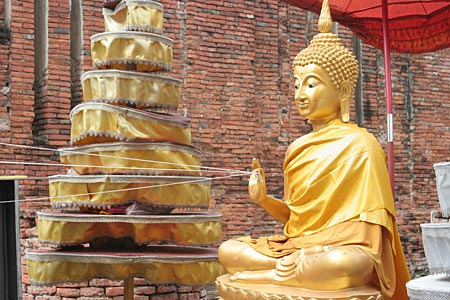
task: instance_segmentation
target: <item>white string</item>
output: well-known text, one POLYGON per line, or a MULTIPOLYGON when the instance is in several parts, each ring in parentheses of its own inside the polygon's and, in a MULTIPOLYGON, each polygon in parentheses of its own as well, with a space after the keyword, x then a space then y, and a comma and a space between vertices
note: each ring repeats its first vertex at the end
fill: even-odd
MULTIPOLYGON (((48 166, 71 167, 87 167, 92 168, 115 169, 135 170, 158 171, 165 171, 188 172, 201 172, 198 170, 192 170, 178 169, 170 168, 172 169, 156 168, 143 168, 137 167, 115 166, 107 165, 103 166, 91 165, 66 164, 56 163, 47 163, 31 162, 9 161, 0 161, 0 164, 19 165, 29 165, 48 166)), ((244 175, 248 175, 252 172, 244 171, 235 170, 237 171, 230 170, 226 170, 228 171, 217 169, 219 170, 204 170, 204 172, 218 173, 222 173, 226 172, 236 174, 244 175)), ((27 178, 22 178, 25 179, 27 178)))
POLYGON ((49 176, 31 177, 24 176, 20 175, 21 176, 15 175, 11 175, 11 177, 8 175, 3 176, 2 174, 0 181, 1 180, 9 180, 26 181, 31 181, 44 180, 48 180, 49 178, 49 176))
MULTIPOLYGON (((79 154, 92 156, 99 157, 103 157, 120 159, 127 160, 142 162, 146 162, 159 163, 170 165, 184 166, 189 167, 208 170, 216 170, 224 172, 249 174, 249 172, 226 169, 214 167, 201 166, 193 165, 180 164, 169 162, 165 162, 150 160, 146 160, 134 158, 123 157, 117 156, 113 156, 101 154, 89 153, 63 150, 32 146, 13 144, 0 142, 0 145, 13 147, 31 149, 48 151, 57 152, 62 152, 74 154, 79 154)), ((59 164, 54 164, 57 165, 59 164)))
MULTIPOLYGON (((209 178, 205 177, 193 180, 183 181, 171 183, 145 186, 125 189, 121 189, 90 193, 76 194, 60 196, 56 196, 50 197, 56 199, 63 198, 78 197, 103 194, 109 193, 129 191, 136 190, 152 188, 162 187, 183 184, 188 184, 192 183, 209 181, 234 177, 241 176, 237 174, 233 174, 235 175, 230 175, 218 177, 213 177, 209 178)), ((31 202, 45 201, 51 198, 49 197, 41 197, 39 198, 28 199, 14 200, 10 200, 0 201, 0 204, 14 203, 31 202)))
MULTIPOLYGON (((56 199, 61 198, 78 197, 92 195, 109 193, 126 191, 131 190, 144 189, 191 183, 223 179, 251 174, 252 172, 226 169, 214 167, 196 166, 166 162, 148 160, 136 159, 125 157, 111 156, 99 154, 86 153, 73 151, 65 151, 63 152, 78 154, 117 158, 145 162, 163 163, 173 165, 206 169, 204 171, 213 173, 218 172, 227 172, 231 175, 226 176, 206 178, 204 177, 200 179, 171 183, 155 185, 126 189, 99 192, 93 193, 77 194, 51 197, 56 199)), ((74 165, 55 163, 23 162, 13 161, 0 161, 0 164, 11 164, 31 165, 48 166, 71 167, 109 168, 123 169, 140 170, 165 171, 171 171, 175 170, 178 172, 198 172, 198 170, 167 169, 157 168, 141 168, 117 166, 74 165)), ((0 145, 7 146, 40 150, 57 152, 61 152, 64 150, 53 149, 40 147, 12 144, 4 143, 0 142, 0 145)), ((27 202, 32 202, 48 200, 51 198, 49 197, 43 197, 41 198, 0 201, 0 204, 27 202)), ((15 180, 25 180, 48 179, 48 177, 25 177, 21 178, 15 178, 15 180)))

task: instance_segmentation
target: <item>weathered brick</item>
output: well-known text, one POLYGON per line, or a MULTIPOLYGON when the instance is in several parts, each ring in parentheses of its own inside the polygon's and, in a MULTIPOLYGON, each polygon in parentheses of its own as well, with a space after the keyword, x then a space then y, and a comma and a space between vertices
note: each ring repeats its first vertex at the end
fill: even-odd
POLYGON ((150 296, 150 300, 177 300, 178 298, 178 294, 176 293, 169 293, 171 294, 158 295, 154 295, 150 296))
POLYGON ((123 282, 119 280, 113 281, 108 279, 102 278, 95 278, 90 281, 90 285, 93 286, 99 287, 116 286, 123 286, 123 282))
POLYGON ((84 287, 80 289, 80 296, 90 297, 95 296, 100 296, 105 294, 105 290, 103 288, 91 287, 84 287))
POLYGON ((138 287, 140 286, 136 287, 135 288, 135 295, 152 295, 156 293, 156 287, 152 286, 138 287))
POLYGON ((64 297, 76 297, 80 296, 80 290, 75 288, 57 288, 56 294, 59 296, 64 297))
POLYGON ((157 293, 160 294, 168 293, 172 292, 177 291, 177 287, 174 285, 161 285, 157 287, 157 293))
POLYGON ((122 287, 107 287, 105 292, 106 296, 114 296, 123 295, 124 293, 124 288, 122 287))

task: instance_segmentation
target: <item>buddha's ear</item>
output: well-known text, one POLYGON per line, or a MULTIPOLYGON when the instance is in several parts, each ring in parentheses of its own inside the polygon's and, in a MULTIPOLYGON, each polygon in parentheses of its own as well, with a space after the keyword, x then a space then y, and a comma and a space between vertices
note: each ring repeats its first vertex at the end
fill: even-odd
POLYGON ((339 92, 340 92, 340 99, 341 118, 343 122, 348 122, 350 118, 349 113, 350 107, 351 89, 350 82, 346 80, 340 84, 339 92))

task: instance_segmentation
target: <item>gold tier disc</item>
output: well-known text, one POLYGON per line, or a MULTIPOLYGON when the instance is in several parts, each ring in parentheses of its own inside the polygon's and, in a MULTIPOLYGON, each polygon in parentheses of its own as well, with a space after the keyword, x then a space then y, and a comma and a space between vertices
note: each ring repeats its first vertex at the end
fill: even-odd
POLYGON ((103 9, 103 12, 105 24, 105 32, 130 31, 137 31, 150 32, 158 34, 162 34, 163 24, 163 7, 160 3, 148 0, 139 0, 137 1, 127 0, 121 2, 113 11, 109 9, 103 9))
POLYGON ((60 151, 60 159, 62 163, 69 165, 80 175, 93 174, 144 174, 149 175, 153 174, 164 175, 192 175, 196 176, 200 174, 200 152, 195 148, 191 146, 164 142, 136 142, 122 143, 118 142, 116 143, 110 143, 94 144, 62 149, 60 151))
POLYGON ((109 33, 110 32, 96 34, 91 37, 91 48, 92 60, 95 68, 100 69, 108 69, 131 70, 140 72, 167 71, 171 70, 173 55, 172 44, 172 40, 162 36, 150 33, 125 31, 109 33))
POLYGON ((45 242, 58 245, 71 245, 88 243, 100 237, 123 238, 128 237, 133 238, 134 242, 138 244, 161 243, 173 243, 183 245, 212 245, 220 242, 222 237, 221 220, 220 214, 181 214, 159 215, 147 216, 149 215, 115 215, 93 214, 63 213, 49 213, 37 212, 38 224, 37 226, 39 239, 45 242))
POLYGON ((94 251, 87 248, 77 251, 37 250, 26 253, 28 269, 28 277, 31 282, 38 284, 50 284, 87 281, 96 278, 107 278, 113 280, 120 280, 131 277, 142 277, 150 281, 161 284, 170 283, 176 283, 188 285, 206 285, 214 282, 215 278, 225 272, 224 268, 217 260, 217 248, 202 248, 167 246, 149 246, 144 250, 122 251, 94 251))
POLYGON ((90 175, 79 176, 57 175, 49 177, 49 187, 50 201, 54 208, 72 208, 89 207, 103 209, 113 206, 124 205, 131 202, 137 202, 141 204, 145 207, 154 208, 158 211, 163 210, 171 210, 175 208, 208 208, 210 197, 210 179, 203 177, 173 176, 148 176, 106 175, 90 175))
POLYGON ((151 74, 138 72, 114 70, 95 70, 84 73, 81 78, 82 84, 84 101, 101 102, 134 106, 137 108, 160 108, 173 110, 177 108, 180 102, 180 80, 157 74, 151 74))
POLYGON ((97 143, 137 140, 143 140, 159 142, 170 142, 184 144, 191 144, 191 134, 189 126, 189 119, 177 115, 157 113, 100 103, 82 103, 74 108, 71 112, 70 117, 72 123, 71 130, 71 143, 74 145, 83 145, 97 143))
POLYGON ((367 286, 356 288, 334 291, 320 291, 310 290, 292 287, 267 284, 250 284, 230 282, 228 273, 217 278, 216 285, 219 294, 223 300, 293 300, 383 300, 381 293, 376 288, 367 286))

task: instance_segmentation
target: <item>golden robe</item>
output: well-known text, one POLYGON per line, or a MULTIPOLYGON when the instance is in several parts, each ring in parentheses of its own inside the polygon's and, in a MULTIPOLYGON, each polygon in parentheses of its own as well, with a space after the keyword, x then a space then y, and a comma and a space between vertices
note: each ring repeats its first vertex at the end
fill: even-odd
POLYGON ((384 151, 373 135, 358 126, 335 120, 328 127, 306 135, 294 141, 287 151, 284 164, 285 188, 285 201, 290 210, 290 217, 284 228, 284 236, 276 236, 257 239, 242 239, 261 253, 278 258, 290 254, 298 249, 321 245, 354 245, 366 251, 373 260, 376 272, 373 283, 379 286, 385 299, 408 300, 405 284, 409 279, 409 273, 407 268, 401 243, 396 226, 394 202, 386 168, 384 151))

